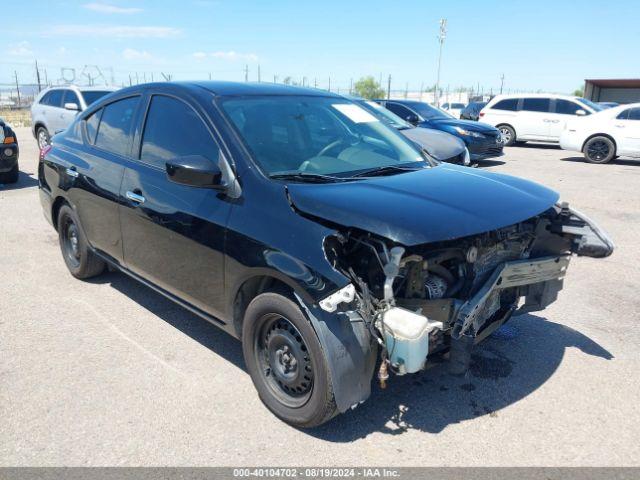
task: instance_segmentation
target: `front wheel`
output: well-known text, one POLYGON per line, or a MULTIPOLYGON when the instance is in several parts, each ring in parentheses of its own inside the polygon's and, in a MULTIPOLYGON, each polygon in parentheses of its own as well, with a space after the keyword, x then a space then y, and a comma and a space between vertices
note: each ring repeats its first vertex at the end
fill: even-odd
POLYGON ((511 126, 507 125, 499 125, 498 129, 502 138, 504 146, 513 146, 516 142, 516 132, 511 126))
POLYGON ((584 145, 583 152, 587 161, 591 163, 603 164, 612 160, 615 156, 615 145, 612 140, 607 137, 601 136, 597 136, 588 140, 584 145))
POLYGON ((0 184, 12 184, 17 182, 19 177, 19 167, 17 162, 12 169, 8 172, 0 173, 0 184))
POLYGON ((312 326, 298 305, 285 296, 275 293, 265 293, 256 297, 249 305, 245 314, 242 338, 244 359, 253 382, 263 403, 277 416, 286 422, 297 427, 314 427, 326 422, 336 414, 336 407, 328 365, 328 361, 312 326))
POLYGON ((36 134, 37 142, 40 149, 41 149, 50 144, 50 135, 48 131, 45 127, 38 127, 36 134))

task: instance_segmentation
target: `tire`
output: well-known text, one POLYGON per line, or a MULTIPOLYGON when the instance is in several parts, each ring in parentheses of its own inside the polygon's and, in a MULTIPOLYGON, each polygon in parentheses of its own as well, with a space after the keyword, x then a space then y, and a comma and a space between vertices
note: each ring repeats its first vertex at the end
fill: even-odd
POLYGON ((261 399, 267 408, 286 423, 296 427, 308 428, 320 425, 332 418, 337 412, 327 360, 315 332, 310 322, 297 304, 290 299, 278 293, 264 293, 254 298, 247 308, 244 319, 242 337, 244 359, 249 373, 261 399))
POLYGON ((89 247, 78 218, 73 209, 68 205, 63 205, 59 210, 57 223, 60 246, 63 258, 70 273, 75 277, 79 279, 87 279, 101 274, 105 269, 105 262, 92 252, 89 247))
POLYGON ((503 140, 504 146, 513 146, 516 142, 516 133, 512 126, 506 125, 499 125, 497 128, 502 136, 503 140))
POLYGON ((19 177, 19 166, 17 162, 12 169, 8 172, 0 173, 0 184, 12 184, 17 182, 19 177))
POLYGON ((583 152, 586 160, 591 163, 602 164, 609 162, 615 157, 616 151, 615 143, 609 138, 604 136, 595 136, 586 142, 583 148, 583 152))
POLYGON ((41 126, 37 128, 36 133, 36 137, 39 148, 41 149, 46 146, 50 144, 50 135, 48 131, 44 126, 41 126))

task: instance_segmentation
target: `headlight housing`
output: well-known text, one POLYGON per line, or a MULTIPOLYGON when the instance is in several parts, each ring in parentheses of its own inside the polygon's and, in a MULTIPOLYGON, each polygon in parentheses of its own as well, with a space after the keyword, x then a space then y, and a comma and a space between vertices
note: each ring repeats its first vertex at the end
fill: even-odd
POLYGON ((454 129, 457 133, 461 135, 468 136, 476 138, 482 138, 486 137, 483 134, 476 132, 471 131, 457 126, 455 126, 454 129))

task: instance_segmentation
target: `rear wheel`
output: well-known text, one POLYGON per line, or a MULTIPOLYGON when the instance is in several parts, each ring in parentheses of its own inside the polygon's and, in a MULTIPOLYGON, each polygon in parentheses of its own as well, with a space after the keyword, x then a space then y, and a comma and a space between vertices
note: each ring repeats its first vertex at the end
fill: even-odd
POLYGON ((37 142, 40 149, 41 149, 50 144, 50 135, 48 131, 45 127, 42 126, 37 128, 36 133, 37 142))
POLYGON ((67 205, 63 205, 60 209, 57 223, 60 245, 63 257, 68 269, 73 276, 80 279, 85 279, 93 277, 103 272, 105 268, 105 262, 98 257, 90 250, 76 214, 71 207, 67 205))
POLYGON ((290 299, 277 293, 265 293, 256 297, 249 305, 245 314, 242 339, 244 359, 254 384, 262 401, 274 414, 289 424, 299 427, 314 427, 327 421, 335 415, 336 409, 327 360, 314 330, 299 306, 290 299))
POLYGON ((512 146, 516 141, 516 132, 511 126, 507 125, 501 125, 497 127, 501 135, 503 142, 504 146, 512 146))
POLYGON ((17 162, 12 169, 8 172, 0 173, 0 184, 8 184, 17 183, 19 176, 19 167, 17 162))
POLYGON ((610 138, 602 136, 597 136, 588 140, 585 144, 583 150, 585 157, 585 159, 591 163, 603 164, 608 162, 615 157, 615 144, 610 138))

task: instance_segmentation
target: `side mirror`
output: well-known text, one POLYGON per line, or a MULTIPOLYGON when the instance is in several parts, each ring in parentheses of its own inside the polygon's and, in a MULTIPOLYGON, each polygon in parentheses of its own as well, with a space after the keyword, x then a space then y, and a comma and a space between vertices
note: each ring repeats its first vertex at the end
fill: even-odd
POLYGON ((65 103, 63 107, 67 110, 75 111, 79 111, 80 109, 77 103, 65 103))
POLYGON ((417 115, 413 114, 409 114, 411 115, 407 115, 405 119, 410 123, 414 125, 416 125, 419 123, 419 119, 417 115))
POLYGON ((581 109, 577 110, 576 109, 575 115, 580 116, 586 116, 587 114, 587 112, 585 110, 581 109))
POLYGON ((211 161, 200 155, 191 155, 189 156, 179 157, 166 163, 166 172, 169 180, 175 183, 196 187, 217 189, 222 191, 226 188, 220 168, 211 161))

